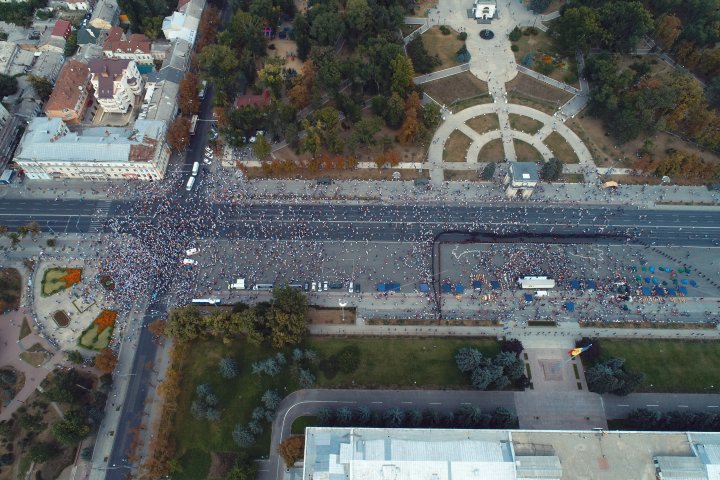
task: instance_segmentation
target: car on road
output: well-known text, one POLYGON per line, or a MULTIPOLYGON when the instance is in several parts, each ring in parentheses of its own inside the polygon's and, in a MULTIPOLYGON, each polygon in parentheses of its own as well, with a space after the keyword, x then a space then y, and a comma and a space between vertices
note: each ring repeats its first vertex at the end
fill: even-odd
POLYGON ((192 176, 196 176, 198 174, 199 170, 199 162, 194 162, 192 168, 192 176))
POLYGON ((200 252, 198 248, 193 247, 188 249, 185 252, 186 256, 192 256, 200 252))
POLYGON ((204 158, 203 161, 204 164, 207 165, 213 164, 212 163, 211 159, 207 158, 204 158))
POLYGON ((328 281, 324 281, 323 286, 323 290, 326 291, 327 291, 329 286, 329 282, 328 281))
POLYGON ((311 289, 313 292, 317 290, 317 284, 314 280, 311 284, 311 289))
POLYGON ((349 282, 348 291, 349 293, 353 293, 354 291, 354 282, 352 281, 349 282))
POLYGON ((188 181, 186 185, 186 191, 188 191, 188 192, 192 190, 195 183, 196 176, 191 176, 188 181))
POLYGON ((212 150, 211 148, 206 146, 205 148, 205 152, 209 154, 212 154, 212 150))
POLYGON ((304 291, 309 291, 309 284, 308 282, 304 282, 303 287, 304 291))
POLYGON ((189 258, 185 258, 184 260, 183 258, 182 264, 188 266, 194 266, 198 265, 198 262, 195 260, 189 258))

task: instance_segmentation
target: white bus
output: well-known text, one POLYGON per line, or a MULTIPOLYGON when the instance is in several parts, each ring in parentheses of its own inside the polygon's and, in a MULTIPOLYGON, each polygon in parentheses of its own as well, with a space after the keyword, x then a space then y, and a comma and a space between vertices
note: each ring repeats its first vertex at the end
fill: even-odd
POLYGON ((518 279, 518 283, 521 289, 537 289, 544 290, 551 289, 555 287, 555 280, 551 279, 546 276, 526 276, 518 279))
POLYGON ((197 299, 192 299, 191 302, 194 305, 219 305, 222 303, 221 299, 215 298, 201 298, 197 299))
POLYGON ((205 96, 207 87, 207 81, 203 80, 201 84, 201 87, 199 91, 199 99, 203 100, 205 96))
POLYGON ((188 181, 186 187, 186 191, 191 191, 194 185, 196 177, 195 176, 191 176, 188 181))
POLYGON ((260 290, 271 290, 274 288, 274 284, 257 284, 253 286, 253 290, 259 291, 260 290))
POLYGON ((190 135, 194 135, 196 133, 196 129, 198 120, 198 115, 193 115, 191 118, 190 128, 189 133, 190 135))
POLYGON ((192 171, 192 175, 193 177, 197 175, 199 171, 199 162, 194 162, 193 164, 192 171))

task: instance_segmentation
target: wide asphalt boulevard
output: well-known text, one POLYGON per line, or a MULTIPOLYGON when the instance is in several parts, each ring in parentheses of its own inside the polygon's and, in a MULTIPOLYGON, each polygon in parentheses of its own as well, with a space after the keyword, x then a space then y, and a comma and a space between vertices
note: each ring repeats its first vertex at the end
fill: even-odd
MULTIPOLYGON (((331 240, 412 241, 449 229, 542 233, 631 233, 644 242, 660 245, 711 246, 720 244, 720 211, 688 210, 617 209, 598 206, 585 207, 508 205, 504 206, 481 205, 469 206, 422 205, 408 206, 364 204, 344 204, 322 205, 315 204, 251 205, 232 209, 216 204, 208 207, 208 216, 222 208, 230 225, 221 233, 225 236, 255 239, 292 239, 301 236, 306 239, 331 240)), ((98 223, 97 209, 102 204, 93 200, 28 200, 7 201, 0 203, 0 224, 13 228, 31 221, 37 221, 43 229, 50 232, 85 233, 93 232, 93 220, 98 223)), ((132 206, 131 201, 113 201, 107 213, 110 217, 129 212, 132 206)), ((135 219, 154 223, 150 216, 135 219)))

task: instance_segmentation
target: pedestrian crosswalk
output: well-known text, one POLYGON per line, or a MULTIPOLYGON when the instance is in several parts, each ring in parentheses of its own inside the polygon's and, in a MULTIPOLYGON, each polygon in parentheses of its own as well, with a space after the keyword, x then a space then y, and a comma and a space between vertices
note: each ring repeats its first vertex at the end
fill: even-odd
POLYGON ((107 200, 101 200, 96 202, 96 207, 95 212, 90 222, 90 232, 96 233, 101 231, 105 223, 105 221, 108 216, 111 205, 111 201, 107 200))

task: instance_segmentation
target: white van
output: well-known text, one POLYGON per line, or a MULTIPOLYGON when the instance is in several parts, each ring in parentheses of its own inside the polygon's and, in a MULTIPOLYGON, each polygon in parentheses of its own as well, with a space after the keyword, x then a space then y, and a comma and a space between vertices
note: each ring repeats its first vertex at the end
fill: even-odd
POLYGON ((191 191, 194 185, 196 178, 197 177, 191 176, 188 181, 186 187, 186 191, 191 191))
POLYGON ((228 289, 231 290, 244 290, 246 289, 245 280, 244 278, 238 278, 235 283, 231 284, 228 285, 228 289))
POLYGON ((539 290, 535 292, 535 298, 545 297, 548 296, 548 291, 544 290, 539 290))
POLYGON ((199 170, 199 166, 200 166, 199 162, 194 162, 192 169, 192 176, 196 176, 198 174, 199 170))
POLYGON ((348 290, 349 293, 353 293, 354 291, 354 282, 350 280, 348 290))

